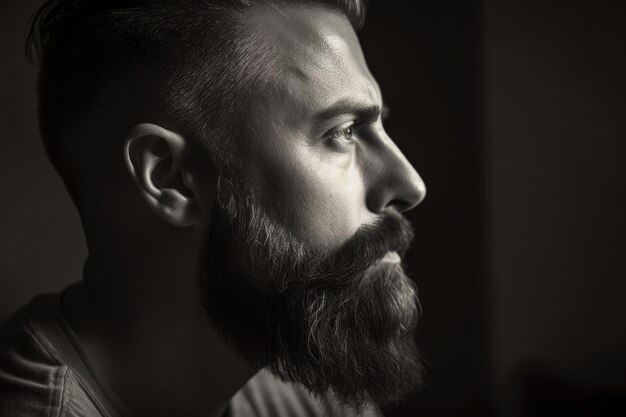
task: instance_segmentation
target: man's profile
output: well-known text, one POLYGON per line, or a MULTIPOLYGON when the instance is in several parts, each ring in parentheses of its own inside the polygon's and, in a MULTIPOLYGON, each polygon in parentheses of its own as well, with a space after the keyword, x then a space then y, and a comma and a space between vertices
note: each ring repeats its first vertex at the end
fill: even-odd
POLYGON ((369 71, 355 32, 365 22, 365 0, 48 0, 32 19, 28 40, 39 66, 39 128, 50 160, 63 179, 81 217, 89 252, 82 280, 58 293, 38 296, 0 327, 0 416, 311 416, 378 415, 380 405, 396 402, 413 391, 421 381, 421 362, 412 336, 420 313, 416 289, 402 268, 402 258, 414 236, 402 213, 418 205, 426 194, 423 181, 382 127, 385 109, 380 88, 369 71))

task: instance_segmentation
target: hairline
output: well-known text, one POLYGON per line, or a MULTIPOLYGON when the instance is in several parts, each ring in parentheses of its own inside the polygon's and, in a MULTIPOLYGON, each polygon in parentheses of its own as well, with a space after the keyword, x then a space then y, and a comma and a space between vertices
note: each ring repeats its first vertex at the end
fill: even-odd
MULTIPOLYGON (((207 139, 219 128, 221 136, 235 135, 238 126, 246 127, 246 120, 255 96, 272 94, 266 89, 261 93, 262 89, 279 80, 280 68, 278 64, 281 52, 255 30, 264 26, 254 21, 254 11, 262 8, 279 10, 283 7, 301 6, 318 7, 344 16, 356 30, 359 26, 341 4, 317 0, 303 0, 294 4, 280 0, 253 4, 248 7, 236 7, 220 9, 225 22, 238 35, 232 40, 235 46, 217 46, 218 50, 234 59, 236 63, 221 63, 231 70, 224 78, 230 80, 230 88, 217 91, 229 107, 237 100, 242 109, 214 109, 209 112, 203 97, 210 90, 219 90, 219 86, 211 85, 216 81, 209 79, 206 73, 211 64, 202 59, 211 48, 198 42, 196 36, 194 47, 202 50, 186 51, 181 55, 186 64, 172 70, 161 62, 152 67, 150 62, 159 58, 151 56, 154 43, 136 57, 127 49, 124 56, 104 68, 98 81, 91 79, 90 93, 85 96, 75 91, 72 99, 62 104, 60 113, 52 108, 50 92, 58 92, 57 87, 49 85, 61 77, 61 82, 71 84, 53 65, 58 63, 59 52, 52 49, 52 58, 41 62, 39 83, 47 90, 39 95, 40 117, 44 139, 50 141, 60 167, 55 165, 55 158, 49 157, 65 181, 69 192, 74 194, 62 170, 72 170, 71 165, 80 164, 67 158, 66 153, 74 153, 74 143, 66 138, 76 135, 76 127, 89 120, 99 109, 93 105, 104 98, 103 90, 108 83, 123 84, 125 77, 133 77, 142 66, 142 60, 148 58, 148 71, 157 79, 165 80, 169 88, 160 93, 166 116, 187 127, 191 135, 198 136, 202 145, 208 147, 214 163, 224 170, 236 162, 234 149, 220 153, 216 146, 224 148, 231 138, 221 137, 219 141, 207 139), (269 53, 261 59, 253 54, 269 47, 269 53), (76 101, 89 98, 88 106, 81 107, 76 101), (53 78, 41 82, 42 76, 48 76, 51 72, 53 78), (204 84, 201 89, 192 87, 199 82, 204 84), (213 119, 213 126, 207 125, 209 119, 213 119), (234 47, 243 48, 235 52, 234 47), (198 80, 198 74, 204 79, 198 80), (215 123, 216 118, 223 119, 215 123)), ((41 54, 46 58, 51 45, 41 45, 34 41, 35 31, 31 30, 29 38, 33 47, 42 46, 41 54)), ((172 58, 176 56, 174 46, 179 40, 174 39, 165 50, 166 57, 172 58)), ((205 31, 216 30, 208 26, 202 27, 196 22, 200 26, 189 31, 205 31)), ((72 70, 85 67, 78 62, 73 65, 72 70)), ((91 59, 85 68, 98 62, 97 58, 91 59)), ((178 6, 174 4, 170 9, 175 11, 178 6)), ((66 53, 61 46, 61 57, 66 53)), ((164 11, 168 10, 171 6, 164 6, 164 11)), ((152 9, 146 8, 145 14, 152 9)))

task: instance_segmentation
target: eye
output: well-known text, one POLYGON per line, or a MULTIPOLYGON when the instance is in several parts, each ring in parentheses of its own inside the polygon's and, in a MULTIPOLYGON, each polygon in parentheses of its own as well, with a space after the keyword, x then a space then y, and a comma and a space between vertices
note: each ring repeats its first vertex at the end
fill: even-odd
POLYGON ((355 124, 351 123, 350 124, 341 126, 330 131, 327 135, 326 139, 329 144, 333 146, 340 147, 345 147, 350 145, 354 143, 355 124))

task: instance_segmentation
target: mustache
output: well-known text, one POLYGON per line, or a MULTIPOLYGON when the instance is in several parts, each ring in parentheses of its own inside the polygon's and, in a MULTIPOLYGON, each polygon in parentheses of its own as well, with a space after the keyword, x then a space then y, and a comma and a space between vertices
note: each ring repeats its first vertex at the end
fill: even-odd
POLYGON ((324 281, 328 282, 333 281, 349 283, 377 264, 388 252, 397 252, 401 257, 405 255, 414 239, 414 231, 410 222, 401 214, 394 210, 384 214, 373 223, 361 226, 353 236, 334 252, 324 255, 320 263, 321 275, 325 275, 324 281))

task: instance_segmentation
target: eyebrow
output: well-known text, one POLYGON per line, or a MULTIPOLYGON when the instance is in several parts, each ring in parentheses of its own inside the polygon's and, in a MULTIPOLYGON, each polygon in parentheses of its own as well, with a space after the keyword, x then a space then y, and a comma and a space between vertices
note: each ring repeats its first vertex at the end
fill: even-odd
POLYGON ((358 120, 364 122, 371 122, 375 121, 380 117, 383 119, 387 118, 389 114, 389 108, 383 104, 382 108, 378 105, 364 106, 358 103, 348 100, 346 101, 340 101, 326 109, 322 110, 313 117, 316 122, 321 122, 345 115, 355 115, 358 120))

